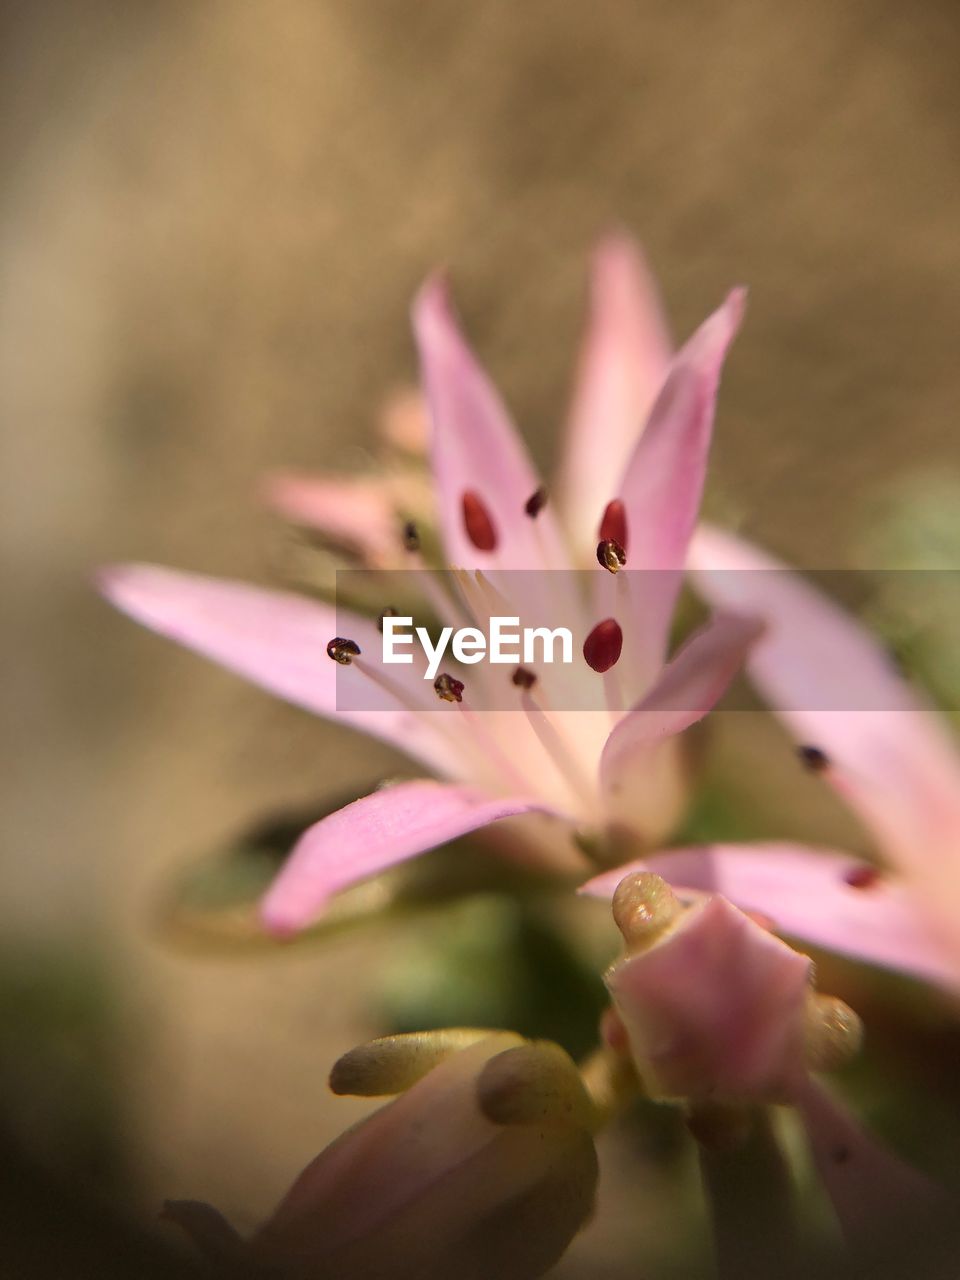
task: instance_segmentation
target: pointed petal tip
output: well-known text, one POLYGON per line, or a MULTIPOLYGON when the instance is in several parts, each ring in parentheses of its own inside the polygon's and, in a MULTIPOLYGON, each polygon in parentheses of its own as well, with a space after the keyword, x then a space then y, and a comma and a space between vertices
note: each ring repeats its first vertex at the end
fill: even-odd
POLYGON ((91 573, 91 582, 95 590, 106 599, 112 602, 113 594, 118 582, 122 577, 124 565, 116 564, 100 565, 91 573))
POLYGON ((446 268, 437 268, 428 275, 415 293, 411 307, 411 313, 415 332, 419 337, 423 327, 439 323, 448 324, 453 320, 451 292, 449 274, 446 268))
POLYGON ((116 607, 128 612, 135 608, 140 590, 145 587, 149 588, 151 582, 160 580, 165 574, 173 572, 160 566, 136 562, 121 562, 99 566, 92 575, 93 585, 101 596, 116 607))
POLYGON ((270 509, 283 511, 288 507, 291 493, 296 493, 307 478, 301 473, 284 467, 266 471, 258 480, 254 490, 257 501, 270 509))
POLYGON ((646 258, 640 243, 625 225, 614 223, 605 228, 595 240, 591 252, 591 266, 596 271, 635 266, 638 261, 646 264, 646 258))
POLYGON ((323 906, 312 912, 309 921, 291 908, 291 904, 275 900, 271 890, 261 902, 258 911, 258 918, 263 931, 273 939, 280 942, 292 940, 310 921, 314 922, 322 914, 323 906))
POLYGON ((731 341, 739 329, 743 321, 746 311, 749 293, 748 287, 744 285, 738 285, 729 290, 716 314, 724 319, 729 330, 727 341, 731 341))

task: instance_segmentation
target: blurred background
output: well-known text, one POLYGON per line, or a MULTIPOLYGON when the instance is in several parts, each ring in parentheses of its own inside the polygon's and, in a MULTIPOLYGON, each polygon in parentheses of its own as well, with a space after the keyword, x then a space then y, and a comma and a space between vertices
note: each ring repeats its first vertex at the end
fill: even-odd
MULTIPOLYGON (((210 1199, 243 1228, 264 1217, 293 1174, 363 1107, 326 1096, 325 1074, 335 1056, 391 1021, 384 1011, 418 961, 410 926, 351 934, 261 960, 193 954, 158 935, 153 907, 177 870, 272 813, 361 794, 399 763, 386 749, 314 721, 134 627, 96 599, 90 574, 103 561, 141 558, 262 581, 277 576, 278 530, 257 502, 261 474, 278 465, 341 469, 362 464, 384 396, 415 373, 406 309, 419 280, 438 263, 449 266, 465 321, 541 462, 549 463, 565 409, 592 239, 615 223, 639 235, 657 269, 677 336, 685 336, 736 282, 751 286, 751 310, 724 380, 710 502, 754 536, 808 568, 894 562, 929 517, 941 562, 956 567, 960 292, 960 11, 947 1, 926 3, 602 0, 588 3, 298 0, 5 1, 0 12, 0 376, 5 749, 0 798, 5 834, 0 959, 3 1129, 38 1177, 136 1223, 151 1224, 164 1196, 210 1199)), ((716 778, 751 778, 757 828, 864 845, 815 783, 797 776, 789 748, 764 720, 742 716, 716 730, 716 778)), ((607 1144, 600 1215, 567 1260, 563 1274, 625 1278, 650 1254, 650 1213, 638 1212, 636 1156, 607 1144)))

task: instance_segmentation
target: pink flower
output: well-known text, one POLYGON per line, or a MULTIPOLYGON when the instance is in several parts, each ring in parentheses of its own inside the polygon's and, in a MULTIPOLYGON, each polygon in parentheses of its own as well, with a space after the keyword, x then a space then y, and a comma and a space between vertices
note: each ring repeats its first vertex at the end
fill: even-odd
MULTIPOLYGON (((493 598, 521 617, 573 620, 579 657, 573 668, 504 672, 441 674, 433 691, 418 665, 382 669, 375 623, 294 595, 148 566, 118 566, 102 573, 103 593, 128 614, 300 706, 358 727, 397 746, 439 779, 400 783, 356 801, 307 830, 263 902, 262 919, 270 930, 289 933, 314 921, 337 890, 438 844, 505 818, 547 815, 537 837, 539 857, 558 873, 585 867, 576 832, 608 848, 614 834, 629 847, 647 848, 671 827, 684 797, 676 737, 715 705, 759 631, 755 621, 720 613, 664 666, 673 610, 701 497, 721 367, 743 313, 744 292, 737 289, 672 358, 654 285, 637 250, 620 236, 602 243, 593 262, 591 309, 555 504, 549 501, 495 389, 467 347, 439 280, 427 282, 414 304, 414 323, 431 423, 430 456, 444 557, 458 571, 454 600, 437 587, 432 599, 440 614, 488 621, 493 598), (574 591, 575 575, 553 571, 592 565, 586 599, 574 591), (524 599, 508 598, 522 578, 524 599), (491 694, 483 683, 496 677, 501 682, 491 694), (615 576, 625 558, 631 572, 615 576)), ((356 545, 367 563, 385 564, 406 541, 410 567, 422 567, 413 532, 390 526, 398 496, 382 486, 300 488, 291 480, 278 500, 356 545)))
POLYGON ((857 1247, 869 1242, 879 1223, 914 1226, 945 1208, 946 1197, 932 1182, 884 1150, 863 1131, 815 1074, 840 1067, 858 1051, 862 1033, 859 1019, 842 1001, 816 993, 812 963, 720 896, 707 896, 684 908, 660 875, 634 871, 619 882, 613 897, 614 912, 628 951, 604 976, 621 1029, 608 1039, 622 1039, 648 1096, 681 1105, 693 1116, 726 1118, 726 1129, 752 1108, 773 1103, 796 1106, 806 1131, 811 1155, 847 1239, 857 1247))
POLYGON ((355 1280, 385 1275, 421 1280, 499 1276, 520 1280, 539 1276, 555 1263, 591 1213, 598 1174, 592 1136, 598 1118, 576 1066, 559 1046, 504 1032, 450 1030, 388 1037, 352 1050, 333 1067, 330 1084, 336 1094, 398 1097, 344 1133, 301 1172, 269 1220, 245 1243, 211 1207, 195 1202, 169 1202, 164 1215, 182 1227, 209 1256, 286 1280, 329 1275, 355 1280))
MULTIPOLYGON (((748 658, 748 673, 800 745, 801 756, 854 810, 891 866, 883 871, 848 854, 784 843, 753 846, 714 845, 668 851, 632 866, 657 871, 678 887, 722 893, 745 909, 762 913, 777 931, 837 951, 955 987, 960 983, 960 756, 942 720, 896 671, 888 653, 855 619, 773 558, 727 533, 701 527, 693 541, 690 562, 694 585, 714 606, 741 610, 764 621, 764 632, 748 658)), ((594 878, 584 891, 609 896, 627 867, 594 878)))

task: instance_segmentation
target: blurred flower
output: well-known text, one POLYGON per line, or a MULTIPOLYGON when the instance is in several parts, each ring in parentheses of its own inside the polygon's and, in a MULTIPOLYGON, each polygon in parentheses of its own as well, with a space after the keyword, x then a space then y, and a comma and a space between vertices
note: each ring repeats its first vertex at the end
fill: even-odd
MULTIPOLYGON (((374 622, 292 595, 146 566, 121 566, 103 572, 102 590, 114 603, 151 628, 177 639, 295 703, 373 733, 401 748, 447 782, 407 781, 358 800, 307 830, 263 903, 263 921, 278 933, 302 928, 321 914, 331 893, 424 850, 504 818, 543 813, 562 822, 524 828, 546 865, 558 872, 584 868, 583 839, 611 860, 662 838, 679 814, 686 793, 676 737, 715 705, 758 632, 755 622, 719 615, 663 667, 689 539, 698 514, 722 363, 742 317, 744 293, 736 289, 671 360, 659 303, 639 251, 619 236, 602 243, 594 259, 591 307, 559 486, 560 502, 554 511, 496 391, 468 349, 439 280, 428 281, 414 305, 414 322, 431 422, 430 453, 444 562, 457 567, 454 595, 427 574, 416 527, 394 528, 392 547, 423 573, 441 619, 487 623, 493 613, 543 623, 571 622, 583 656, 571 667, 517 668, 512 677, 470 667, 461 678, 442 671, 432 689, 417 664, 384 669, 374 622), (585 598, 566 569, 592 564, 585 598)), ((387 560, 396 496, 377 484, 365 491, 310 482, 298 492, 287 487, 277 500, 356 543, 367 563, 387 560)))
POLYGON ((577 1068, 561 1048, 549 1042, 532 1042, 508 1032, 452 1030, 382 1038, 352 1051, 335 1064, 329 1083, 336 1094, 400 1096, 347 1131, 303 1170, 266 1224, 244 1244, 212 1208, 191 1202, 168 1203, 164 1215, 181 1225, 207 1255, 285 1280, 335 1276, 343 1280, 415 1280, 483 1280, 494 1275, 516 1280, 539 1276, 556 1262, 592 1211, 598 1171, 591 1133, 598 1119, 577 1068))
POLYGON ((859 1241, 875 1227, 878 1212, 906 1222, 941 1209, 943 1194, 924 1177, 878 1146, 811 1073, 838 1069, 859 1050, 862 1032, 858 1016, 841 1001, 814 991, 812 963, 720 896, 705 896, 685 908, 660 875, 642 871, 625 876, 613 895, 613 911, 628 951, 605 975, 618 1022, 607 1026, 607 1040, 629 1054, 649 1097, 681 1104, 694 1118, 693 1130, 702 1143, 738 1141, 740 1111, 772 1103, 794 1105, 802 1118, 815 1164, 848 1239, 859 1241))
POLYGON ((763 622, 764 630, 748 659, 749 674, 799 744, 800 759, 837 791, 862 821, 893 868, 891 873, 844 853, 788 843, 741 845, 716 844, 668 851, 593 878, 583 891, 608 897, 627 870, 652 869, 686 890, 720 892, 745 909, 761 913, 776 930, 833 950, 957 988, 960 983, 960 755, 945 723, 903 679, 886 650, 850 615, 773 558, 728 533, 702 526, 693 540, 690 562, 695 588, 718 608, 736 609, 763 622))
POLYGON ((270 474, 263 484, 263 495, 267 503, 294 523, 315 530, 370 570, 405 568, 408 562, 398 531, 406 521, 424 521, 432 517, 432 492, 423 466, 428 428, 426 407, 419 392, 402 389, 387 399, 380 417, 381 447, 375 472, 368 474, 333 474, 318 476, 284 470, 270 474))

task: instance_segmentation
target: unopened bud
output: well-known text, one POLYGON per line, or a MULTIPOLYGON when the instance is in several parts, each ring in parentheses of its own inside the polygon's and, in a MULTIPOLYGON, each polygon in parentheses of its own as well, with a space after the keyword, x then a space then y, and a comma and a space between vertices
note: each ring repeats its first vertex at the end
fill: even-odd
POLYGON ((479 1075, 477 1085, 478 1102, 485 1116, 494 1123, 504 1125, 523 1124, 578 1123, 590 1128, 593 1117, 593 1110, 579 1072, 567 1053, 556 1044, 541 1041, 510 1048, 490 1059, 479 1075))
POLYGON ((862 1045, 863 1029, 861 1019, 845 1002, 836 997, 811 992, 807 1000, 805 1022, 805 1059, 812 1071, 833 1071, 845 1065, 855 1057, 862 1045))
POLYGON ((615 891, 612 905, 614 918, 630 952, 644 950, 659 938, 681 914, 682 906, 672 889, 663 878, 653 872, 638 872, 625 877, 615 891))
POLYGON ((381 1037, 351 1049, 334 1064, 329 1077, 329 1087, 336 1095, 377 1096, 401 1093, 409 1088, 450 1055, 494 1036, 502 1036, 504 1049, 516 1044, 522 1039, 513 1033, 467 1028, 447 1028, 435 1030, 381 1037))

